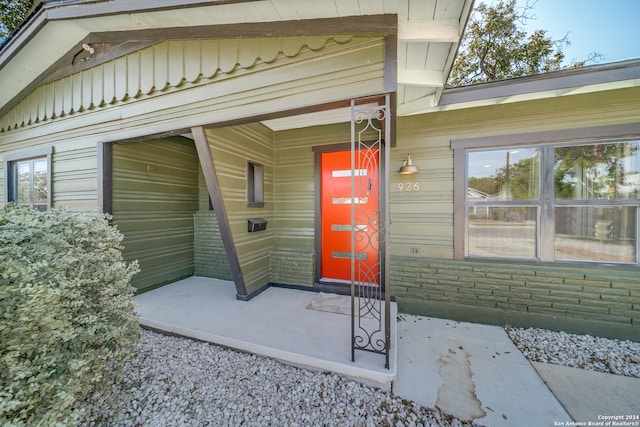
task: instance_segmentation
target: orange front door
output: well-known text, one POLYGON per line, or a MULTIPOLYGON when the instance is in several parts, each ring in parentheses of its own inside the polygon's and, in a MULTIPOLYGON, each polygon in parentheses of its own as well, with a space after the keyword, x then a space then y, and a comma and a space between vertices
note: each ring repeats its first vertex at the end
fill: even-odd
MULTIPOLYGON (((321 272, 323 280, 342 282, 351 280, 351 251, 352 229, 351 220, 352 180, 351 151, 346 151, 321 153, 321 157, 321 272)), ((370 283, 378 283, 379 260, 377 225, 379 212, 378 197, 378 152, 367 151, 359 153, 355 163, 355 223, 356 281, 370 283)))

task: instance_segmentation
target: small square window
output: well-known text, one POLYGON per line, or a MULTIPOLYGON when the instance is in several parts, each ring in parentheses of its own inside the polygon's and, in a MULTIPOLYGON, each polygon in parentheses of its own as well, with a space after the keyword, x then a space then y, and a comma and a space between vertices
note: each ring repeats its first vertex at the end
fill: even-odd
POLYGON ((263 165, 252 162, 247 162, 247 207, 264 207, 264 174, 263 165))

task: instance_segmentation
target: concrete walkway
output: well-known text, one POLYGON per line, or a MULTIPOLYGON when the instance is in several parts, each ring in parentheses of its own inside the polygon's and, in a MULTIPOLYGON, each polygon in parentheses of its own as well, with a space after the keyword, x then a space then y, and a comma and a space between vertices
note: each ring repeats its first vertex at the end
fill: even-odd
POLYGON ((574 421, 594 425, 607 425, 607 421, 618 421, 623 425, 636 426, 640 425, 640 378, 636 378, 550 364, 532 362, 534 367, 569 413, 574 421))
POLYGON ((479 424, 490 426, 554 426, 556 422, 571 421, 570 417, 539 376, 528 361, 510 340, 503 328, 499 327, 400 314, 398 318, 398 370, 393 389, 394 393, 428 407, 437 407, 463 420, 472 420, 479 424))
MULTIPOLYGON (((334 312, 306 308, 319 300, 317 293, 272 287, 249 302, 236 301, 233 283, 208 278, 192 277, 135 297, 142 325, 277 359, 289 364, 319 370, 329 370, 384 389, 393 388, 393 393, 427 407, 436 407, 459 418, 490 426, 551 426, 568 425, 572 418, 531 365, 511 342, 503 328, 400 314, 396 314, 396 305, 392 307, 392 349, 390 370, 384 369, 384 356, 357 351, 355 364, 350 359, 350 316, 338 313, 344 310, 344 304, 336 303, 334 312)), ((560 393, 576 395, 574 389, 548 384, 560 393)), ((638 394, 633 393, 630 403, 638 394)))

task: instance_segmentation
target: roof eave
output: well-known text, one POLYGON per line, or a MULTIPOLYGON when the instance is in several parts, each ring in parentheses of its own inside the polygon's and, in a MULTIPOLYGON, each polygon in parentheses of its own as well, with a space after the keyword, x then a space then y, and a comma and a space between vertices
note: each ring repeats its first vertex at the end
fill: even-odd
POLYGON ((108 0, 58 0, 54 1, 41 1, 36 3, 29 15, 21 25, 0 47, 0 70, 32 39, 37 32, 49 22, 59 20, 64 20, 77 18, 107 16, 122 13, 139 13, 147 11, 169 10, 178 8, 225 4, 248 2, 257 0, 189 0, 185 1, 175 0, 128 0, 115 2, 108 0))
POLYGON ((503 104, 555 97, 597 92, 622 88, 640 86, 640 58, 612 63, 600 64, 577 68, 487 83, 444 89, 439 105, 414 112, 412 115, 448 110, 503 104))

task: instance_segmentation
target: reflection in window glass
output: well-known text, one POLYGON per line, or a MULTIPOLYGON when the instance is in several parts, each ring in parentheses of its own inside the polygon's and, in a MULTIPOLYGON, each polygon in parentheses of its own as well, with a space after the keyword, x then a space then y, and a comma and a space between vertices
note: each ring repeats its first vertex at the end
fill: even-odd
POLYGON ((468 153, 468 188, 470 192, 485 196, 487 201, 535 200, 539 198, 539 150, 535 148, 517 148, 506 150, 482 151, 472 151, 468 153))
POLYGON ((47 162, 45 158, 41 160, 37 160, 33 162, 33 175, 34 197, 34 204, 45 204, 46 206, 48 196, 47 179, 47 162))
POLYGON ((536 258, 537 208, 533 207, 497 207, 477 206, 474 211, 469 212, 468 222, 469 226, 468 230, 469 256, 496 256, 532 258, 536 258))
POLYGON ((39 158, 35 159, 19 161, 15 163, 13 180, 14 180, 12 194, 9 199, 19 204, 23 204, 35 209, 42 211, 46 211, 48 207, 48 162, 46 158, 39 158))
POLYGON ((640 139, 630 138, 583 142, 542 143, 534 148, 521 146, 480 149, 472 147, 465 149, 466 171, 465 204, 467 221, 466 225, 464 255, 472 257, 530 258, 548 262, 559 260, 639 264, 640 214, 640 139))
POLYGON ((31 184, 31 162, 18 162, 16 169, 16 187, 15 202, 21 204, 30 204, 31 184))
POLYGON ((624 200, 640 198, 640 154, 638 141, 617 142, 559 147, 554 150, 555 197, 559 199, 582 200, 624 200))
POLYGON ((555 255, 556 259, 610 262, 635 262, 635 243, 636 227, 635 208, 611 206, 609 207, 557 207, 556 212, 556 222, 555 255))

